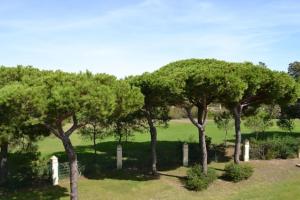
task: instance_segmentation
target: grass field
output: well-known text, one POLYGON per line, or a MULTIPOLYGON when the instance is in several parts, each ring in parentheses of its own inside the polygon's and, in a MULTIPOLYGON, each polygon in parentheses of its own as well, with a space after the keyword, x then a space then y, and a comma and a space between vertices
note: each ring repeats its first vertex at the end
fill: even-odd
MULTIPOLYGON (((80 177, 79 182, 79 193, 80 199, 89 200, 95 199, 112 200, 127 200, 137 199, 141 200, 178 199, 217 199, 239 200, 246 199, 255 199, 259 200, 274 199, 300 199, 300 190, 298 189, 300 182, 300 169, 295 167, 298 159, 284 160, 258 161, 250 161, 251 165, 255 166, 255 173, 250 179, 237 184, 218 179, 207 191, 199 192, 194 192, 186 190, 182 182, 185 176, 186 168, 181 167, 181 142, 185 141, 191 143, 190 149, 190 159, 197 161, 198 153, 196 141, 198 139, 196 129, 187 121, 183 120, 171 121, 169 128, 158 128, 158 143, 157 147, 158 159, 158 167, 161 175, 157 178, 150 177, 148 168, 150 163, 150 146, 149 142, 150 138, 148 133, 138 133, 127 143, 123 145, 124 164, 124 170, 120 171, 115 170, 116 160, 115 162, 116 144, 114 138, 108 138, 100 142, 97 146, 98 153, 96 158, 93 157, 93 151, 91 147, 91 141, 83 140, 79 135, 75 134, 72 137, 72 141, 77 151, 79 163, 98 163, 101 167, 96 176, 90 176, 80 177)), ((60 180, 60 185, 56 187, 48 186, 43 186, 39 188, 29 188, 7 193, 0 194, 0 199, 6 200, 13 199, 68 199, 69 183, 67 179, 60 180)), ((49 157, 54 154, 58 156, 60 161, 66 160, 62 145, 56 138, 52 137, 43 140, 39 142, 39 149, 44 157, 49 157)), ((207 125, 207 135, 211 137, 213 143, 223 143, 224 133, 216 128, 216 126, 210 120, 207 125)), ((221 176, 225 162, 211 162, 209 166, 216 169, 221 176)), ((275 133, 285 135, 274 125, 267 134, 271 135, 275 133)), ((294 135, 300 137, 300 124, 298 121, 294 135)), ((250 134, 251 131, 242 127, 244 137, 250 134)), ((228 137, 229 140, 233 140, 234 136, 232 130, 228 137)))

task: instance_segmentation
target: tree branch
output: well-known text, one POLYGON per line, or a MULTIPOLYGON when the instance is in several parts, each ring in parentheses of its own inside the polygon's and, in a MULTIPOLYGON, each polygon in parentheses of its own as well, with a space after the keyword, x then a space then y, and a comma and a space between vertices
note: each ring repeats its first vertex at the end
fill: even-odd
POLYGON ((65 133, 68 137, 77 129, 82 127, 86 125, 87 123, 78 124, 78 121, 76 115, 74 114, 72 118, 73 120, 73 124, 65 133))
POLYGON ((187 113, 187 115, 190 120, 197 128, 202 129, 203 129, 203 126, 196 121, 192 116, 191 111, 191 107, 185 107, 185 109, 187 113))
POLYGON ((44 124, 46 128, 50 130, 54 135, 61 139, 63 139, 63 136, 54 128, 50 125, 48 124, 44 124))

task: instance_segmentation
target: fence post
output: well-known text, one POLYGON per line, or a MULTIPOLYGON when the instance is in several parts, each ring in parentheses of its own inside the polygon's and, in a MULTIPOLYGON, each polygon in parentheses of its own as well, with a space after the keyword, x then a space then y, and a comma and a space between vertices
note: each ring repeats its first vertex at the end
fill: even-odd
POLYGON ((246 162, 250 161, 249 160, 249 154, 250 146, 249 141, 247 138, 244 142, 244 151, 243 154, 244 152, 243 158, 245 159, 242 159, 246 162))
POLYGON ((122 147, 123 146, 119 145, 117 147, 117 169, 122 169, 122 147))
POLYGON ((57 157, 53 155, 50 159, 51 159, 51 167, 52 177, 52 181, 53 185, 58 185, 59 178, 58 173, 58 159, 57 157))
POLYGON ((184 143, 182 149, 183 147, 183 166, 187 167, 188 165, 188 144, 186 143, 184 143))

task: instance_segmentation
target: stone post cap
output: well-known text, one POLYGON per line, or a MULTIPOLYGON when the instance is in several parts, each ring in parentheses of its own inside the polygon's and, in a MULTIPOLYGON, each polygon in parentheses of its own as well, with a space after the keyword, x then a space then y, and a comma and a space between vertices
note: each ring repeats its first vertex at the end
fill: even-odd
POLYGON ((58 158, 54 155, 49 159, 54 160, 58 160, 58 158))
POLYGON ((244 143, 249 143, 249 141, 250 140, 246 139, 245 138, 244 143))
POLYGON ((118 144, 117 147, 118 149, 122 148, 122 145, 118 144))

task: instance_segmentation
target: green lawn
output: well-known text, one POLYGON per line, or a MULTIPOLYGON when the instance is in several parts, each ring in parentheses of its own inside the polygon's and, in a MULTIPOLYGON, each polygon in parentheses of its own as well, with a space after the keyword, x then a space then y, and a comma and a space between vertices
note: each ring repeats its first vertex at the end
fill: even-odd
MULTIPOLYGON (((158 141, 189 142, 193 141, 194 142, 198 142, 198 136, 196 128, 187 120, 178 120, 170 122, 168 128, 160 127, 158 129, 158 141)), ((55 136, 51 136, 39 142, 39 148, 40 152, 44 155, 49 155, 55 152, 63 151, 63 146, 59 140, 55 136)), ((220 131, 212 121, 208 121, 206 128, 206 134, 212 138, 212 142, 217 144, 223 142, 225 134, 221 129, 220 131)), ((92 141, 84 140, 76 133, 71 136, 73 145, 77 146, 92 145, 92 141)), ((145 133, 136 133, 134 137, 129 140, 132 142, 150 142, 150 136, 147 132, 145 133)), ((269 132, 278 132, 285 133, 281 130, 275 125, 267 130, 269 132)), ((294 130, 295 134, 300 135, 300 121, 297 121, 296 126, 294 130)), ((242 124, 242 133, 245 135, 251 133, 251 130, 247 129, 242 124)), ((228 140, 234 140, 234 130, 231 130, 228 135, 228 140)), ((112 137, 111 137, 99 142, 113 142, 116 140, 112 137)))
MULTIPOLYGON (((237 184, 218 179, 208 190, 201 192, 192 192, 184 188, 182 181, 184 179, 186 168, 181 167, 181 142, 185 141, 190 143, 190 160, 196 162, 198 158, 199 152, 197 145, 197 134, 196 130, 187 120, 171 121, 169 128, 158 128, 158 143, 157 147, 158 159, 158 167, 161 174, 159 178, 154 178, 149 175, 150 155, 149 133, 138 133, 125 144, 123 144, 124 165, 124 169, 120 171, 115 170, 116 164, 115 158, 116 148, 116 143, 114 138, 108 138, 100 142, 97 146, 98 153, 96 158, 93 157, 93 152, 91 146, 91 141, 82 140, 80 136, 76 134, 72 135, 72 140, 77 152, 79 162, 84 164, 88 167, 92 164, 97 163, 102 168, 97 171, 96 175, 87 173, 86 176, 79 179, 79 191, 80 199, 88 200, 93 199, 121 200, 134 199, 144 200, 149 199, 171 199, 218 199, 238 200, 247 199, 299 199, 300 191, 297 189, 300 183, 300 169, 295 167, 297 160, 252 161, 251 165, 255 166, 255 175, 248 180, 237 184)), ((0 194, 0 199, 69 199, 68 194, 69 186, 68 179, 60 180, 60 185, 56 187, 48 186, 20 190, 6 194, 0 194)), ((62 145, 56 138, 52 137, 39 142, 39 149, 44 157, 49 157, 56 154, 61 162, 66 160, 62 145)), ((209 121, 207 125, 207 135, 212 138, 213 143, 223 143, 224 133, 216 128, 213 122, 209 121)), ((211 162, 210 166, 216 168, 221 175, 225 162, 211 162)), ((268 134, 273 134, 275 131, 278 134, 285 134, 275 126, 270 129, 268 134)), ((294 134, 300 137, 300 124, 298 121, 294 134)), ((251 132, 243 127, 242 128, 244 137, 251 132)), ((228 137, 229 140, 233 140, 234 135, 232 130, 228 137)))

